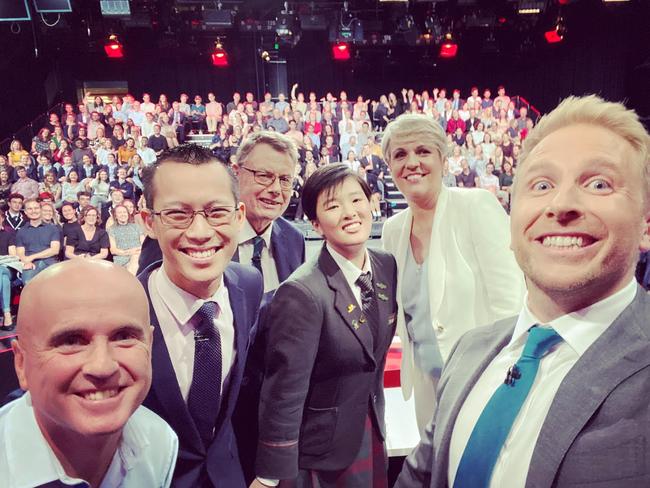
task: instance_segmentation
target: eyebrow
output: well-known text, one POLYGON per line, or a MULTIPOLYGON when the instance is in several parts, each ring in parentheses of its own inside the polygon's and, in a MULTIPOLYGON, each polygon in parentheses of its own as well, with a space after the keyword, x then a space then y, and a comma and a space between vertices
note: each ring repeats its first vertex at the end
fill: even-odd
MULTIPOLYGON (((58 344, 67 337, 77 335, 86 336, 93 329, 78 327, 69 327, 71 328, 64 329, 57 332, 48 339, 48 345, 53 346, 58 344)), ((140 338, 144 337, 144 332, 141 326, 130 324, 124 324, 126 325, 118 326, 110 331, 110 336, 118 332, 128 332, 140 338)))

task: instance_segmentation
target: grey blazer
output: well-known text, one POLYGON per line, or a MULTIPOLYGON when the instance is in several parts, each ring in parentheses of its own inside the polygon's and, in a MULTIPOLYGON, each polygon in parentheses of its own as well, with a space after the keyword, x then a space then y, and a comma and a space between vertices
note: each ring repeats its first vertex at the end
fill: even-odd
MULTIPOLYGON (((543 425, 531 460, 525 488, 650 488, 650 299, 639 286, 635 299, 583 355, 565 377, 557 392, 543 425)), ((461 406, 479 377, 496 355, 510 341, 517 318, 503 320, 492 325, 472 330, 461 338, 443 371, 438 390, 438 408, 426 432, 426 437, 407 458, 396 484, 396 488, 426 487, 447 488, 449 447, 453 427, 461 406)))

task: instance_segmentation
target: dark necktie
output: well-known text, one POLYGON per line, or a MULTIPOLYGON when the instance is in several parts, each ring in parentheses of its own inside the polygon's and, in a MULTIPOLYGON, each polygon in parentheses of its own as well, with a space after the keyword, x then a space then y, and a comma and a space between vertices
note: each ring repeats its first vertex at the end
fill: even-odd
POLYGON ((214 302, 205 302, 195 314, 199 321, 194 330, 195 347, 193 373, 192 381, 188 397, 188 408, 203 441, 205 446, 209 446, 214 434, 214 430, 219 409, 221 396, 222 370, 222 355, 220 334, 213 322, 219 311, 218 305, 214 302))
POLYGON ((535 326, 530 329, 522 354, 517 362, 508 372, 504 383, 499 386, 484 408, 471 434, 460 461, 454 482, 453 488, 485 488, 489 486, 493 470, 504 443, 520 410, 530 391, 535 379, 541 358, 556 344, 563 340, 553 329, 535 326))
POLYGON ((264 247, 264 242, 263 238, 259 236, 255 236, 252 240, 253 246, 252 264, 263 276, 263 272, 261 262, 262 251, 264 247))
MULTIPOLYGON (((372 281, 371 272, 365 272, 367 273, 362 273, 356 281, 356 284, 361 288, 361 306, 364 314, 369 323, 375 324, 377 318, 377 304, 372 281)), ((372 326, 371 330, 376 343, 376 327, 372 326)))

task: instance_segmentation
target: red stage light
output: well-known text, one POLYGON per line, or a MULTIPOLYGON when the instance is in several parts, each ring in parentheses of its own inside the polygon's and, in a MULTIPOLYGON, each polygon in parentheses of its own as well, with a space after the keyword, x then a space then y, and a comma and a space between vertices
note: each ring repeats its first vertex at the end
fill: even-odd
POLYGON ((349 60, 351 56, 349 44, 340 42, 332 45, 332 52, 334 60, 344 61, 349 60))
POLYGON ((111 34, 107 42, 105 43, 104 48, 107 57, 112 58, 124 58, 123 45, 119 41, 116 35, 111 34))
POLYGON ((221 67, 229 67, 229 62, 227 53, 222 47, 221 43, 216 43, 215 49, 211 55, 212 63, 214 66, 221 67))
POLYGON ((458 50, 458 46, 455 42, 451 41, 447 41, 441 45, 439 55, 442 58, 454 58, 457 54, 458 50))
POLYGON ((562 41, 564 36, 560 34, 557 29, 553 29, 544 33, 545 38, 547 42, 547 43, 552 44, 558 43, 562 41))

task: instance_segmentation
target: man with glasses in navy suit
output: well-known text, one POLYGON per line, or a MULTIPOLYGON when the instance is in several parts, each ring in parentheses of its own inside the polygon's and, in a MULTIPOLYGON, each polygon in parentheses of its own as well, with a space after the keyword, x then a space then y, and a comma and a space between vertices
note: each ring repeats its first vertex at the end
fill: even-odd
POLYGON ((239 199, 237 182, 232 172, 205 148, 186 144, 167 152, 155 163, 145 169, 142 177, 147 208, 142 214, 148 234, 157 240, 164 259, 151 265, 138 276, 149 296, 154 336, 152 353, 153 375, 152 388, 144 403, 167 421, 178 434, 180 447, 173 483, 174 487, 225 487, 240 488, 245 486, 231 419, 238 395, 250 340, 263 293, 262 277, 254 268, 230 262, 238 244, 237 237, 245 219, 245 206, 239 199))

